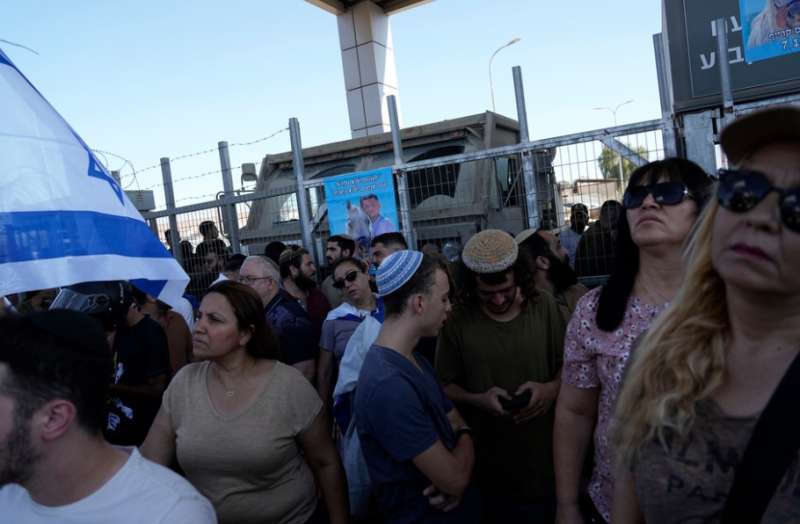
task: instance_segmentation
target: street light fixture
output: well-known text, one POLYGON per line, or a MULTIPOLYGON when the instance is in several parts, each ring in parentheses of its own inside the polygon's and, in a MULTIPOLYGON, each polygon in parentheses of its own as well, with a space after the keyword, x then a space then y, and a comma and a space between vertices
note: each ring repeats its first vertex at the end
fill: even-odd
POLYGON ((490 91, 492 106, 492 111, 496 112, 493 86, 492 71, 492 62, 495 57, 501 50, 506 48, 519 42, 522 38, 516 37, 507 43, 495 50, 491 56, 489 62, 489 73, 490 91))
POLYGON ((596 107, 592 109, 597 110, 606 110, 612 113, 615 127, 617 126, 617 111, 622 107, 629 104, 634 102, 633 98, 619 104, 613 108, 607 107, 596 107))
MULTIPOLYGON (((612 113, 615 127, 617 126, 617 111, 622 107, 629 104, 634 102, 633 98, 619 104, 613 108, 607 107, 596 107, 592 110, 608 111, 612 113)), ((619 181, 619 185, 620 195, 624 194, 624 173, 622 155, 618 153, 619 181)))

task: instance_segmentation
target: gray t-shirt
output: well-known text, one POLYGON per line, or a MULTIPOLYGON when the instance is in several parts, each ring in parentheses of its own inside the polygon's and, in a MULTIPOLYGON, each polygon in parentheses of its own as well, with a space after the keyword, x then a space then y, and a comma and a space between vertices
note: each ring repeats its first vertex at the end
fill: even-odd
MULTIPOLYGON (((734 479, 735 469, 740 462, 756 423, 757 417, 736 418, 726 415, 711 399, 697 402, 695 423, 684 440, 677 437, 668 439, 666 451, 656 438, 643 447, 633 468, 637 496, 647 524, 672 523, 713 523, 719 521, 734 479)), ((762 520, 764 524, 800 522, 800 452, 788 469, 769 505, 762 520)))
POLYGON ((347 344, 357 327, 364 319, 372 313, 370 310, 358 309, 354 306, 346 302, 329 312, 326 319, 323 323, 320 344, 321 349, 332 353, 337 363, 340 362, 345 350, 347 344))

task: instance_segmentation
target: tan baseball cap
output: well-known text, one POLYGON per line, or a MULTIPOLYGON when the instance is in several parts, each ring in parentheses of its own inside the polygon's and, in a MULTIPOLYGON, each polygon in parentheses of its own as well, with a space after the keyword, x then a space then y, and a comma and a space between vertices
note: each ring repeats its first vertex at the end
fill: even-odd
POLYGON ((756 150, 769 144, 784 142, 800 142, 800 108, 791 106, 781 106, 751 113, 739 118, 725 128, 720 135, 720 144, 731 165, 738 165, 746 158, 756 150))

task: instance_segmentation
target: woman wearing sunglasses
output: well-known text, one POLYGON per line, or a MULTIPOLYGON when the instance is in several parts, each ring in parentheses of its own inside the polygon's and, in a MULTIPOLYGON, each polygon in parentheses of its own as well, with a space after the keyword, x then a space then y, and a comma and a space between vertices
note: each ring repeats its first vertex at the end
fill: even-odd
POLYGON ((618 224, 614 269, 606 285, 591 291, 579 301, 568 327, 565 342, 562 384, 556 411, 555 436, 555 460, 559 523, 609 521, 613 491, 613 460, 609 447, 609 427, 624 368, 633 343, 673 298, 683 275, 682 251, 684 243, 710 192, 711 178, 697 165, 687 160, 672 158, 647 164, 633 171, 624 196, 624 210, 618 224), (593 468, 586 493, 581 493, 584 462, 593 436, 594 440, 593 468))
POLYGON ((336 262, 333 268, 333 287, 341 292, 344 302, 338 307, 329 312, 323 324, 320 342, 320 354, 317 371, 318 383, 318 392, 327 410, 330 406, 331 396, 339 365, 347 344, 353 333, 363 319, 371 314, 382 314, 382 305, 380 308, 376 297, 371 290, 365 262, 351 257, 345 257, 336 262))
POLYGON ((735 122, 721 134, 721 146, 734 169, 721 171, 716 198, 701 219, 687 254, 687 273, 671 307, 642 340, 632 360, 616 411, 615 448, 621 461, 613 509, 614 522, 752 522, 779 523, 800 521, 800 483, 796 439, 777 462, 765 461, 787 433, 797 435, 798 355, 800 344, 800 113, 798 109, 778 108, 750 115, 735 122), (761 414, 777 414, 765 408, 791 365, 788 376, 794 376, 793 392, 785 381, 778 390, 790 394, 787 412, 776 418, 778 430, 764 434, 761 414), (744 487, 748 479, 756 483, 754 489, 737 489, 729 496, 733 486, 744 487), (748 448, 751 437, 758 442, 761 435, 767 444, 748 448), (766 462, 778 467, 762 470, 766 462))

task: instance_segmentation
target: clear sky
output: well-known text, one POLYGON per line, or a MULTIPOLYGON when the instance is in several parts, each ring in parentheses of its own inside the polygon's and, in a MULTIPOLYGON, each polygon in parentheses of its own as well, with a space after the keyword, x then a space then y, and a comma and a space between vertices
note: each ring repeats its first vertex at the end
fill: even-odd
MULTIPOLYGON (((91 147, 122 155, 139 170, 158 163, 162 156, 172 157, 216 147, 217 141, 248 142, 285 128, 290 117, 299 118, 304 147, 350 138, 336 17, 302 0, 182 0, 99 1, 6 0, 0 20, 0 38, 35 48, 39 55, 5 44, 0 46, 91 147)), ((496 55, 493 71, 497 111, 516 118, 511 66, 522 66, 532 138, 539 139, 612 125, 611 113, 591 109, 635 100, 618 111, 619 124, 661 117, 652 36, 662 28, 660 0, 564 1, 526 0, 436 0, 391 16, 403 126, 418 125, 482 112, 491 106, 487 71, 490 54, 515 36, 522 41, 496 55)), ((288 132, 270 140, 231 149, 232 165, 259 161, 265 155, 289 150, 288 132)), ((222 188, 219 174, 175 183, 177 205, 192 203, 222 188)), ((219 169, 218 155, 214 152, 172 163, 175 180, 219 169)), ((142 171, 134 181, 129 166, 122 167, 123 184, 131 189, 151 187, 162 182, 159 168, 142 171)), ((109 168, 121 168, 124 162, 108 156, 109 168)), ((161 202, 161 187, 156 187, 157 201, 161 202)))

